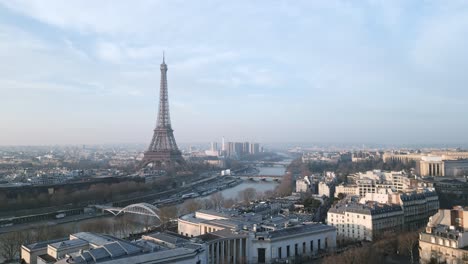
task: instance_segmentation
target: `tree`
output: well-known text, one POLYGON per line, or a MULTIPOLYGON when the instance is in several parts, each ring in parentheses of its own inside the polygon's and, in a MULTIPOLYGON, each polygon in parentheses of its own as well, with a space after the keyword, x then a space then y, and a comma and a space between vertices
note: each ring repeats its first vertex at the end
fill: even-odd
POLYGON ((398 236, 398 246, 399 252, 403 253, 405 255, 409 256, 410 260, 410 263, 414 263, 414 251, 418 243, 419 237, 417 232, 407 232, 409 233, 405 233, 398 236))
POLYGON ((256 199, 256 192, 255 188, 248 188, 244 190, 239 192, 239 197, 243 203, 247 205, 249 204, 256 199))
POLYGON ((344 193, 338 193, 337 198, 340 200, 344 199, 346 196, 344 193))
POLYGON ((373 247, 378 254, 381 255, 386 256, 395 254, 397 250, 397 239, 396 235, 392 232, 385 232, 380 236, 379 240, 378 240, 373 243, 373 247))
POLYGON ((223 206, 225 208, 232 208, 236 203, 236 201, 234 199, 230 198, 225 200, 224 199, 223 206))
POLYGON ((216 192, 218 193, 215 193, 210 197, 213 202, 215 209, 217 210, 221 209, 221 208, 223 204, 225 199, 221 192, 216 192))
POLYGON ((198 201, 194 199, 188 199, 190 200, 186 200, 181 206, 181 210, 180 211, 184 213, 192 213, 202 208, 202 204, 198 201))
POLYGON ((287 196, 292 194, 293 188, 292 172, 287 172, 283 177, 281 181, 280 185, 277 186, 276 191, 277 195, 281 196, 282 197, 287 196))
POLYGON ((169 224, 172 219, 177 219, 178 215, 178 212, 177 207, 173 206, 167 206, 169 207, 164 207, 160 209, 159 216, 161 220, 161 228, 162 230, 166 230, 169 224))
POLYGON ((148 231, 150 226, 150 222, 153 220, 153 216, 147 215, 142 215, 143 219, 144 227, 144 231, 146 232, 148 231))
POLYGON ((201 204, 201 208, 204 209, 211 209, 215 208, 215 206, 213 200, 212 200, 208 198, 204 198, 206 199, 201 199, 199 200, 201 204))
POLYGON ((125 216, 127 215, 121 215, 114 218, 115 221, 113 223, 113 233, 121 238, 123 238, 128 237, 129 233, 132 228, 129 221, 128 217, 125 216))
POLYGON ((27 231, 16 231, 5 234, 0 236, 0 254, 6 261, 19 259, 21 247, 23 244, 26 245, 32 243, 33 239, 31 233, 28 229, 27 231))
POLYGON ((322 264, 371 264, 378 263, 383 261, 383 257, 375 252, 371 246, 364 246, 366 247, 350 249, 345 251, 339 255, 335 255, 329 256, 324 258, 322 264))
POLYGON ((272 190, 266 190, 264 193, 264 198, 266 199, 270 199, 275 197, 275 192, 272 190))
POLYGON ((312 209, 315 210, 321 206, 321 202, 318 200, 311 197, 307 198, 306 198, 303 203, 305 209, 312 210, 312 209))

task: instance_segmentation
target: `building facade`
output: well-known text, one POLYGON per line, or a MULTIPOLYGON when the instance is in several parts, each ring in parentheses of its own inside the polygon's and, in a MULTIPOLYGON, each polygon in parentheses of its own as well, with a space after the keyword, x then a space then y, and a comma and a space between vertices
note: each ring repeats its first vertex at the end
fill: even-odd
POLYGON ((321 181, 318 185, 318 195, 320 196, 333 197, 335 192, 335 185, 334 187, 333 183, 328 183, 321 181))
POLYGON ((421 232, 419 238, 419 247, 420 263, 425 264, 432 263, 463 264, 468 263, 468 208, 456 207, 450 210, 446 209, 441 209, 433 216, 429 220, 425 231, 421 232))
POLYGON ((418 192, 400 193, 390 194, 390 202, 398 204, 403 208, 404 216, 404 226, 403 230, 408 231, 412 231, 417 230, 425 226, 428 218, 434 214, 439 210, 439 199, 437 194, 435 190, 430 190, 426 189, 418 192))
POLYGON ((348 185, 340 184, 335 187, 335 197, 339 197, 338 196, 340 193, 345 195, 348 196, 348 195, 353 196, 358 195, 360 194, 359 189, 357 185, 348 185))
POLYGON ((299 179, 295 181, 296 192, 300 193, 309 191, 310 189, 310 179, 309 181, 308 176, 306 176, 302 179, 299 179))
POLYGON ((297 223, 293 224, 288 219, 281 216, 274 217, 272 216, 267 219, 262 218, 261 214, 239 215, 231 215, 205 210, 200 210, 193 214, 186 215, 179 218, 179 234, 196 239, 201 239, 207 247, 207 263, 265 263, 301 261, 334 250, 336 246, 336 228, 327 225, 312 223, 297 223))
POLYGON ((413 161, 416 162, 416 170, 419 175, 424 177, 429 176, 441 177, 442 176, 455 177, 468 175, 468 151, 432 151, 427 153, 384 153, 383 158, 384 162, 399 161, 405 163, 413 161))
POLYGON ((318 224, 305 224, 272 231, 250 233, 249 239, 250 245, 250 263, 271 263, 289 260, 300 260, 309 257, 328 252, 335 249, 336 245, 336 230, 334 227, 318 224))
POLYGON ((327 214, 327 224, 333 226, 337 229, 337 240, 360 240, 371 241, 377 238, 387 232, 391 232, 395 233, 402 230, 404 221, 404 213, 402 209, 399 205, 383 204, 372 202, 365 204, 360 204, 356 202, 342 201, 330 208, 327 214))

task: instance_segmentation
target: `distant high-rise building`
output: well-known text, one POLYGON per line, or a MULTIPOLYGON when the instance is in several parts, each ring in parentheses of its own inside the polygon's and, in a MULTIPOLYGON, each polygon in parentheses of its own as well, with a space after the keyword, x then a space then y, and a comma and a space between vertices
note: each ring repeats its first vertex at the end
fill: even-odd
POLYGON ((260 151, 260 144, 258 143, 250 143, 249 148, 249 153, 252 154, 258 154, 260 151))
POLYGON ((227 158, 228 157, 236 156, 235 155, 235 153, 234 142, 227 142, 226 145, 225 150, 227 158))
POLYGON ((218 143, 216 142, 211 142, 210 146, 210 150, 213 151, 213 152, 218 150, 218 143))
POLYGON ((249 144, 250 146, 249 142, 243 142, 242 153, 243 154, 248 154, 249 152, 249 144))
POLYGON ((227 142, 226 145, 225 151, 225 155, 228 157, 235 157, 239 158, 243 156, 244 155, 252 154, 256 154, 260 152, 260 146, 258 143, 242 142, 227 142))
POLYGON ((223 138, 222 136, 222 150, 223 152, 226 151, 225 140, 224 136, 223 138))
POLYGON ((235 142, 234 145, 235 153, 240 157, 242 155, 243 151, 243 143, 239 142, 235 142))
POLYGON ((180 165, 184 163, 184 160, 177 146, 171 125, 169 111, 169 109, 167 79, 167 69, 168 69, 163 56, 163 61, 160 67, 161 72, 160 91, 159 110, 156 128, 154 129, 154 133, 149 148, 144 154, 142 165, 145 166, 149 164, 153 164, 153 167, 158 167, 165 168, 172 167, 176 165, 180 165))
POLYGON ((242 155, 243 143, 237 142, 227 142, 226 155, 229 157, 239 157, 242 155))

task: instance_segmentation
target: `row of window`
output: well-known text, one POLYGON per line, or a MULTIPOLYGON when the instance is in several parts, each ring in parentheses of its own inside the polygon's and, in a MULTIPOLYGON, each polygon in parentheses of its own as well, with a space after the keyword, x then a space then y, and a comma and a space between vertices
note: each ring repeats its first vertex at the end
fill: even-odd
MULTIPOLYGON (((333 218, 334 214, 330 214, 331 218, 333 218)), ((360 218, 360 215, 356 215, 357 218, 360 218)), ((350 216, 348 212, 346 216, 349 217, 350 216)), ((366 217, 364 214, 363 219, 366 219, 366 217)), ((344 215, 340 216, 344 219, 344 215)), ((336 217, 339 218, 339 216, 336 217)))
MULTIPOLYGON (((281 260, 284 256, 283 257, 282 247, 278 247, 277 252, 277 257, 281 260)), ((297 242, 294 246, 294 256, 298 256, 299 254, 299 245, 297 242)), ((286 245, 286 258, 292 257, 291 256, 290 245, 286 245)), ((307 249, 306 242, 302 242, 302 254, 306 254, 307 249)), ((311 254, 314 250, 314 240, 311 240, 309 245, 311 254)), ((320 250, 322 249, 321 240, 322 239, 318 239, 317 242, 317 249, 320 250)), ((328 240, 329 239, 325 238, 324 245, 324 249, 328 249, 328 240)))

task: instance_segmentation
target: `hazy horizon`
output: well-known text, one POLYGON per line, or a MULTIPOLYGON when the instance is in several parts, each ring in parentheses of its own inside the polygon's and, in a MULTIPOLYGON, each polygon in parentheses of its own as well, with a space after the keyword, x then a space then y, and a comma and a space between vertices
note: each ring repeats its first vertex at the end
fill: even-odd
POLYGON ((0 0, 0 122, 1 126, 0 145, 37 145, 126 144, 149 144, 156 123, 161 59, 164 50, 168 69, 169 100, 173 130, 178 143, 221 141, 223 136, 229 141, 251 141, 263 143, 308 142, 312 144, 432 145, 467 146, 468 124, 468 74, 468 1, 427 1, 423 2, 395 1, 300 1, 288 2, 254 1, 219 2, 213 1, 191 2, 169 1, 40 1, 0 0))
MULTIPOLYGON (((319 142, 254 142, 256 143, 260 143, 261 147, 274 151, 279 150, 285 150, 299 147, 305 149, 327 149, 331 151, 334 150, 346 150, 350 151, 355 150, 369 150, 374 149, 385 150, 408 149, 414 150, 445 149, 460 149, 463 151, 468 151, 468 144, 447 144, 443 143, 435 144, 391 144, 369 143, 319 142)), ((135 149, 147 150, 148 144, 143 142, 137 143, 130 143, 109 143, 87 144, 46 144, 0 145, 0 149, 17 148, 68 148, 66 147, 79 148, 110 148, 117 147, 125 149, 135 149)), ((190 146, 202 149, 210 149, 210 142, 182 142, 178 143, 179 149, 188 149, 190 146)), ((221 147, 221 141, 217 141, 219 150, 221 147)))

